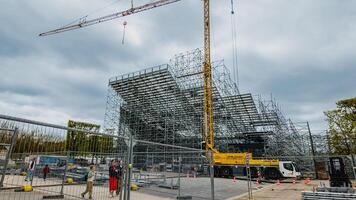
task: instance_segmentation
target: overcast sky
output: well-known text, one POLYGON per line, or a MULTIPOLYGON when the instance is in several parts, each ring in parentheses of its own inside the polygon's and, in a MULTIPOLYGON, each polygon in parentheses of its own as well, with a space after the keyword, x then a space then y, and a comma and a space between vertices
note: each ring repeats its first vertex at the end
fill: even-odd
MULTIPOLYGON (((38 37, 38 33, 62 26, 88 14, 88 19, 128 8, 130 0, 25 0, 0 0, 0 113, 60 124, 65 124, 68 119, 88 121, 103 124, 108 79, 114 76, 135 71, 163 63, 167 63, 174 54, 200 47, 203 43, 202 12, 202 2, 198 0, 186 0, 164 7, 82 29, 46 37, 38 37), (124 21, 127 21, 125 45, 121 45, 124 21)), ((296 122, 310 121, 312 129, 325 129, 327 125, 322 111, 334 108, 337 99, 356 97, 356 0, 235 0, 238 47, 238 62, 240 81, 240 89, 242 93, 250 92, 261 95, 268 99, 272 93, 286 116, 296 122)), ((230 7, 230 0, 212 0, 212 59, 225 59, 226 66, 232 69, 232 57, 230 7)), ((136 4, 150 2, 146 0, 135 0, 136 4)))

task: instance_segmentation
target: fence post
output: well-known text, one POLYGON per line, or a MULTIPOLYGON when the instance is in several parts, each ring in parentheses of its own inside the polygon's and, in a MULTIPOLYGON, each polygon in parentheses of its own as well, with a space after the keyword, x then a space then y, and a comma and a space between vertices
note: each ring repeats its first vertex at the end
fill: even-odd
POLYGON ((133 137, 131 133, 130 138, 130 144, 129 148, 130 148, 129 154, 130 152, 129 157, 128 174, 128 181, 127 192, 128 190, 127 200, 130 200, 130 196, 131 182, 132 171, 133 163, 133 137))
MULTIPOLYGON (((124 200, 127 200, 127 186, 128 176, 128 172, 127 167, 126 167, 124 179, 124 188, 123 186, 124 191, 123 189, 124 195, 124 200)), ((127 153, 125 161, 126 165, 127 166, 129 162, 129 147, 127 150, 128 155, 127 153)))
POLYGON ((246 174, 247 178, 248 194, 248 198, 249 200, 252 199, 252 190, 251 179, 251 175, 250 162, 249 164, 250 159, 250 155, 248 154, 246 154, 245 163, 246 161, 246 174))
POLYGON ((0 191, 2 187, 3 189, 3 184, 5 176, 8 163, 11 158, 11 156, 14 146, 15 146, 18 132, 18 128, 13 129, 15 130, 10 130, 14 132, 13 133, 11 140, 11 143, 9 147, 8 151, 6 155, 4 166, 3 171, 2 169, 2 174, 0 182, 0 191))
MULTIPOLYGON (((176 199, 180 199, 181 191, 181 162, 182 158, 181 157, 177 158, 179 159, 178 162, 179 162, 178 171, 179 171, 178 174, 178 198, 176 199)), ((174 169, 174 165, 173 164, 172 169, 174 169)))
POLYGON ((214 158, 213 151, 210 151, 210 156, 209 160, 210 164, 210 174, 211 190, 211 199, 214 200, 214 195, 215 197, 214 190, 214 160, 213 160, 214 158))
POLYGON ((133 137, 131 133, 129 139, 128 144, 129 142, 128 146, 127 163, 126 171, 125 176, 124 196, 124 200, 128 200, 130 199, 130 195, 131 179, 132 164, 133 144, 133 137))
POLYGON ((66 179, 68 166, 68 162, 70 153, 69 150, 65 153, 67 154, 66 157, 64 172, 63 178, 62 181, 61 189, 60 194, 63 195, 64 195, 64 186, 66 179))

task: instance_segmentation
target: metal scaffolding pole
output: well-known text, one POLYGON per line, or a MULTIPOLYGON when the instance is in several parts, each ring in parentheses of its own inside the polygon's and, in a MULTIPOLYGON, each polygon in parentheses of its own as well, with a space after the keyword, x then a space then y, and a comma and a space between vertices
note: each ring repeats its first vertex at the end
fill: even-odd
POLYGON ((313 139, 310 128, 309 123, 308 121, 307 124, 307 125, 309 136, 311 147, 312 155, 314 170, 315 174, 315 178, 318 179, 318 175, 316 167, 315 154, 314 144, 313 139))

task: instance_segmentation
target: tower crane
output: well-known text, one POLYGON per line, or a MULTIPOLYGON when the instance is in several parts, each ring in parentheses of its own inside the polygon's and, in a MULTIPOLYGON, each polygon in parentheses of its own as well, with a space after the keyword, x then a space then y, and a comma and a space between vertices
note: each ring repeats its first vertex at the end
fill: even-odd
MULTIPOLYGON (((214 146, 213 110, 212 85, 212 75, 211 64, 210 43, 210 0, 203 0, 204 18, 204 45, 203 74, 204 84, 203 82, 204 98, 204 122, 203 126, 204 130, 202 135, 203 139, 203 145, 206 151, 206 158, 212 163, 221 167, 224 167, 222 171, 226 171, 226 167, 229 167, 229 172, 232 165, 233 166, 243 165, 277 167, 280 171, 285 170, 288 175, 293 177, 298 175, 295 169, 291 171, 286 170, 283 167, 284 161, 272 160, 252 159, 251 153, 220 153, 214 146)), ((96 24, 123 17, 174 3, 181 1, 182 0, 156 0, 156 1, 135 7, 131 3, 131 8, 118 12, 112 14, 89 20, 82 18, 78 23, 65 26, 39 34, 39 36, 47 36, 73 30, 82 28, 96 24)))
MULTIPOLYGON (((204 130, 203 135, 205 150, 213 152, 218 152, 214 147, 213 115, 212 84, 211 62, 210 45, 210 0, 203 0, 204 18, 204 59, 203 66, 204 88, 204 130)), ((47 36, 77 29, 82 28, 96 24, 119 18, 156 8, 174 3, 181 1, 182 0, 158 0, 151 3, 148 3, 140 6, 134 7, 133 6, 129 9, 104 16, 90 20, 86 20, 86 18, 82 18, 78 23, 61 27, 56 29, 45 32, 39 34, 39 36, 47 36)))

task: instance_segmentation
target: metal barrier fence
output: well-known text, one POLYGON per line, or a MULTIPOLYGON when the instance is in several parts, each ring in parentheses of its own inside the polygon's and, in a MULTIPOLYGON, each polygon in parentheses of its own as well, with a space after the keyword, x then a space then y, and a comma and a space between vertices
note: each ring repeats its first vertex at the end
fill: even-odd
POLYGON ((97 172, 95 178, 95 183, 105 185, 105 181, 107 177, 105 170, 101 165, 103 158, 115 158, 126 159, 123 156, 106 148, 97 148, 90 139, 95 136, 104 137, 98 133, 94 133, 86 130, 71 130, 66 127, 59 126, 4 116, 0 118, 0 137, 2 145, 1 157, 2 157, 0 165, 2 170, 1 183, 1 197, 7 199, 36 199, 49 198, 80 197, 85 188, 87 171, 88 166, 92 163, 97 166, 97 172), (84 151, 71 151, 66 146, 68 142, 66 137, 69 131, 79 131, 86 135, 81 142, 84 151), (20 192, 27 189, 34 191, 27 193, 20 192), (95 152, 89 152, 90 149, 95 149, 95 152))
MULTIPOLYGON (((59 198, 82 198, 82 194, 86 189, 90 166, 95 166, 95 175, 93 179, 94 184, 92 197, 96 199, 105 199, 111 196, 109 192, 110 184, 109 170, 113 160, 116 168, 122 168, 117 184, 119 199, 130 199, 131 195, 135 199, 144 199, 162 192, 158 188, 164 188, 168 190, 164 195, 173 196, 184 196, 184 191, 180 185, 186 175, 193 178, 198 175, 197 168, 198 164, 206 166, 205 176, 209 176, 205 159, 201 150, 140 140, 125 136, 109 135, 90 130, 70 128, 62 126, 12 117, 10 116, 0 115, 0 158, 1 174, 0 199, 32 199, 59 198), (135 189, 136 186, 144 187, 143 192, 132 194, 130 189, 135 189), (29 185, 32 192, 24 192, 29 185)), ((114 197, 117 191, 112 189, 114 197)))
MULTIPOLYGON (((93 179, 93 199, 109 199, 111 189, 116 199, 147 199, 172 198, 213 199, 210 191, 215 191, 214 198, 219 199, 225 199, 243 194, 257 187, 258 183, 247 181, 235 181, 235 175, 229 175, 224 178, 215 178, 215 186, 211 181, 210 165, 206 160, 204 151, 191 148, 140 140, 136 139, 132 136, 108 135, 92 129, 77 129, 2 115, 0 115, 0 184, 0 199, 11 199, 15 200, 55 198, 74 199, 82 198, 82 193, 87 189, 88 172, 91 165, 96 167, 93 179), (122 169, 115 186, 110 179, 109 173, 113 159, 117 169, 122 169), (23 192, 28 185, 32 186, 32 192, 23 192), (132 193, 137 187, 141 189, 132 193)), ((266 157, 262 159, 276 159, 297 162, 304 176, 313 176, 313 159, 320 163, 317 167, 320 176, 328 172, 326 167, 329 156, 309 157, 302 157, 287 156, 283 157, 266 157)), ((343 156, 348 169, 353 168, 349 156, 343 156)), ((242 173, 240 178, 250 180, 246 173, 242 173)), ((353 177, 352 171, 348 176, 353 177)))

